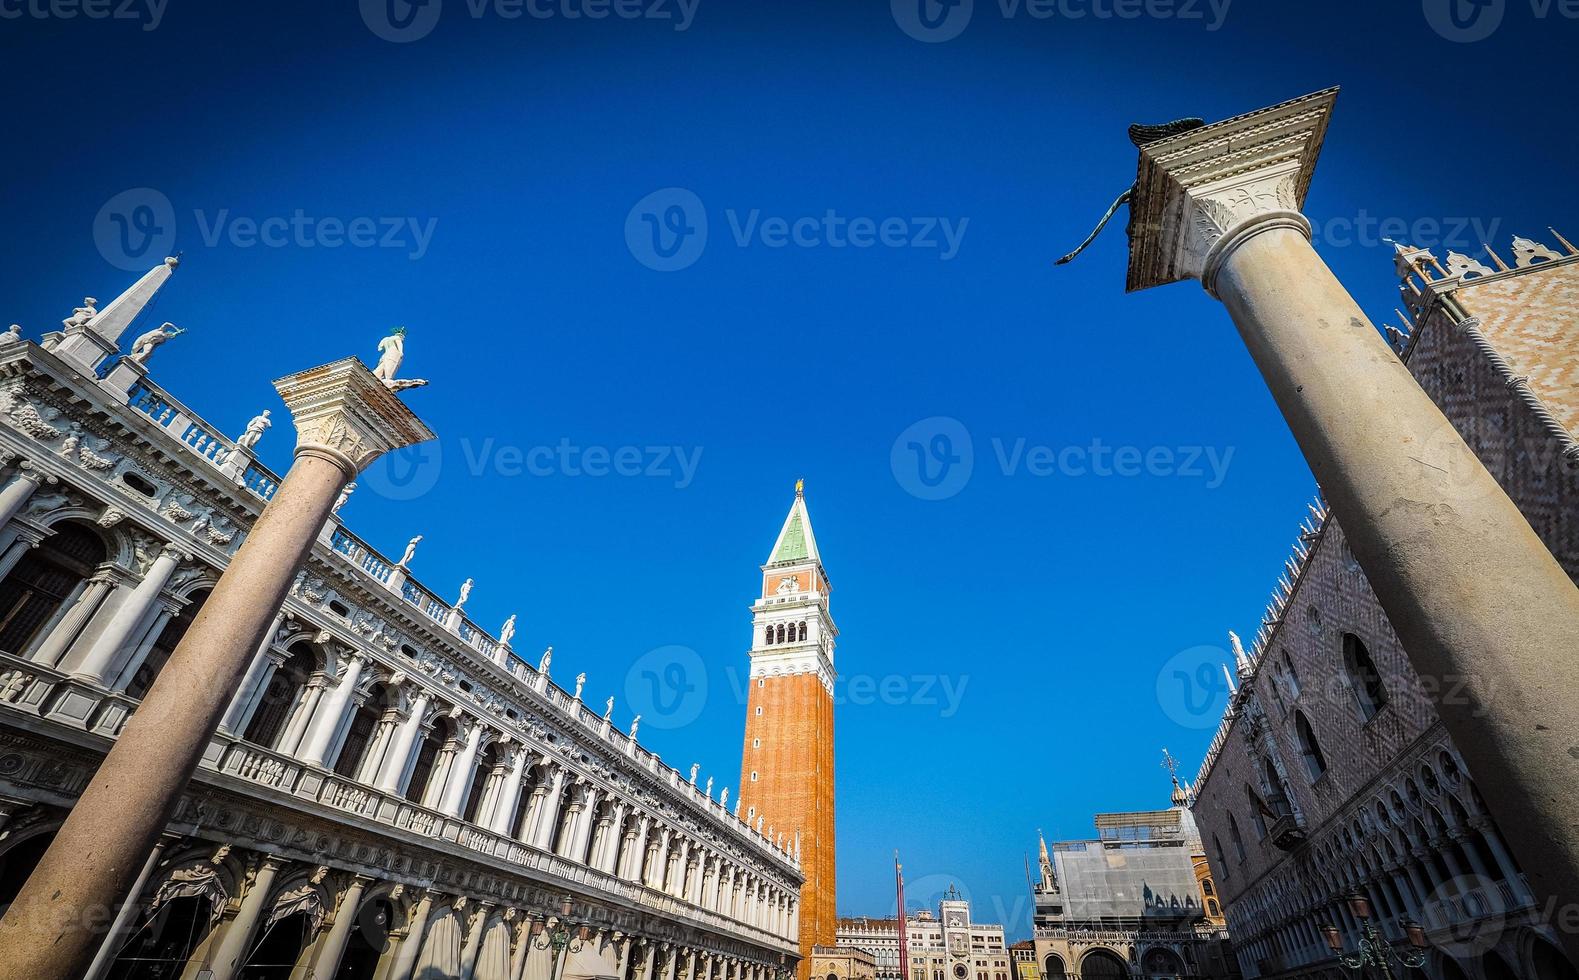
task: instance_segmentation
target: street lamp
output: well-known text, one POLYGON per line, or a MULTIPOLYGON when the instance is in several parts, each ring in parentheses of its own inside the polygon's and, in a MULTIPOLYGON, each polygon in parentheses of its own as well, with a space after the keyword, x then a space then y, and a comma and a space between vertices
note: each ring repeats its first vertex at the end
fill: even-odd
POLYGON ((551 926, 546 923, 538 923, 538 935, 533 944, 537 949, 552 949, 550 980, 559 980, 563 955, 567 948, 574 954, 584 948, 586 937, 586 926, 579 927, 573 935, 568 923, 572 908, 572 898, 567 894, 562 901, 559 916, 551 926))
POLYGON ((782 951, 779 955, 779 964, 776 973, 776 980, 790 980, 795 975, 795 971, 790 969, 786 965, 786 956, 782 951))
POLYGON ((1423 928, 1415 922, 1406 918, 1403 923, 1408 948, 1393 946, 1376 928, 1372 920, 1372 911, 1369 899, 1355 892, 1347 898, 1349 909, 1361 926, 1361 936, 1358 953, 1344 954, 1342 937, 1338 928, 1329 922, 1321 930, 1330 948, 1341 964, 1363 977, 1368 966, 1377 968, 1384 980, 1393 980, 1392 963, 1410 969, 1418 969, 1424 964, 1428 945, 1423 928))

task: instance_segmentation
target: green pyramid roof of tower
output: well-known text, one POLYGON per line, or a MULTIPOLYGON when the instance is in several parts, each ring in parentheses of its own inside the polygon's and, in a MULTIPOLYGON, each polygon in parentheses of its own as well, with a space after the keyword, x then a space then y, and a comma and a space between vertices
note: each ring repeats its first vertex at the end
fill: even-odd
POLYGON ((773 563, 803 560, 809 557, 804 526, 801 516, 798 512, 792 514, 778 547, 770 560, 773 563))

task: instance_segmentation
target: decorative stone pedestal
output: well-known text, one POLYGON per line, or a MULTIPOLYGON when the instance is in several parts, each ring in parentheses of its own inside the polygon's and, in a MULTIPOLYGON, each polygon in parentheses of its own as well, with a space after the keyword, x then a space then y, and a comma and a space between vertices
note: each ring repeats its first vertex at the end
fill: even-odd
POLYGON ((350 358, 281 379, 274 384, 293 415, 298 435, 294 464, 67 819, 31 877, 0 922, 0 979, 65 980, 82 976, 172 812, 343 486, 382 453, 433 438, 427 427, 357 359, 350 358))
MULTIPOLYGON (((1416 671, 1437 691, 1467 695, 1439 701, 1436 706, 1541 899, 1568 902, 1579 896, 1579 809, 1573 802, 1579 771, 1579 592, 1519 511, 1315 252, 1309 222, 1300 214, 1336 95, 1332 89, 1141 146, 1138 181, 1132 196, 1129 290, 1196 278, 1226 306, 1287 421, 1416 671)), ((1579 963, 1579 935, 1558 930, 1570 956, 1579 963)))

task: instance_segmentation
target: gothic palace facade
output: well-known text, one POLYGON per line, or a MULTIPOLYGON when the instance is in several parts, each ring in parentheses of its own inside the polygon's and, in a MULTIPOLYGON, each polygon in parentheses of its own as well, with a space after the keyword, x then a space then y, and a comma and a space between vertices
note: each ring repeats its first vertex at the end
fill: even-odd
MULTIPOLYGON (((1367 897, 1384 934, 1398 942, 1405 918, 1424 924, 1432 948, 1424 970, 1434 980, 1571 980, 1578 976, 1557 947, 1546 910, 1537 908, 1507 841, 1488 812, 1471 772, 1438 718, 1430 696, 1454 697, 1451 679, 1432 692, 1410 665, 1337 523, 1316 503, 1249 651, 1234 637, 1238 684, 1195 785, 1195 809, 1246 978, 1345 977, 1319 930, 1328 922, 1340 927, 1346 951, 1355 950, 1360 930, 1344 898, 1355 891, 1367 897)), ((1443 262, 1425 250, 1399 248, 1396 259, 1410 333, 1390 331, 1411 372, 1492 472, 1563 567, 1579 580, 1579 390, 1574 383, 1579 352, 1579 252, 1554 232, 1556 248, 1523 237, 1514 239, 1511 266, 1488 248, 1489 264, 1452 252, 1443 262)))
MULTIPOLYGON (((800 861, 793 842, 746 821, 710 791, 661 762, 610 719, 552 681, 548 654, 536 670, 510 651, 510 625, 497 640, 412 577, 406 565, 381 555, 332 517, 269 632, 160 845, 146 860, 135 899, 120 911, 91 978, 201 977, 472 978, 479 980, 779 980, 799 959, 800 861), (549 937, 557 932, 569 942, 556 975, 549 937), (245 965, 233 973, 212 966, 239 949, 245 965)), ((176 269, 172 258, 102 310, 85 301, 72 328, 29 343, 15 329, 0 336, 0 908, 10 902, 274 491, 278 478, 254 459, 248 439, 230 440, 150 379, 140 361, 83 340, 123 334, 176 269)))

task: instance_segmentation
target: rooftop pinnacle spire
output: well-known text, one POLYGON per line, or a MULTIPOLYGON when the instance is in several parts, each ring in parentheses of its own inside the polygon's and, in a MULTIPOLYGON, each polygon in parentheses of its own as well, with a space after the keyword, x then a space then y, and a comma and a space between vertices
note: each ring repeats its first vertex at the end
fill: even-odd
POLYGON ((806 561, 821 561, 805 502, 804 493, 804 480, 797 480, 796 495, 783 526, 767 561, 769 565, 806 561))

